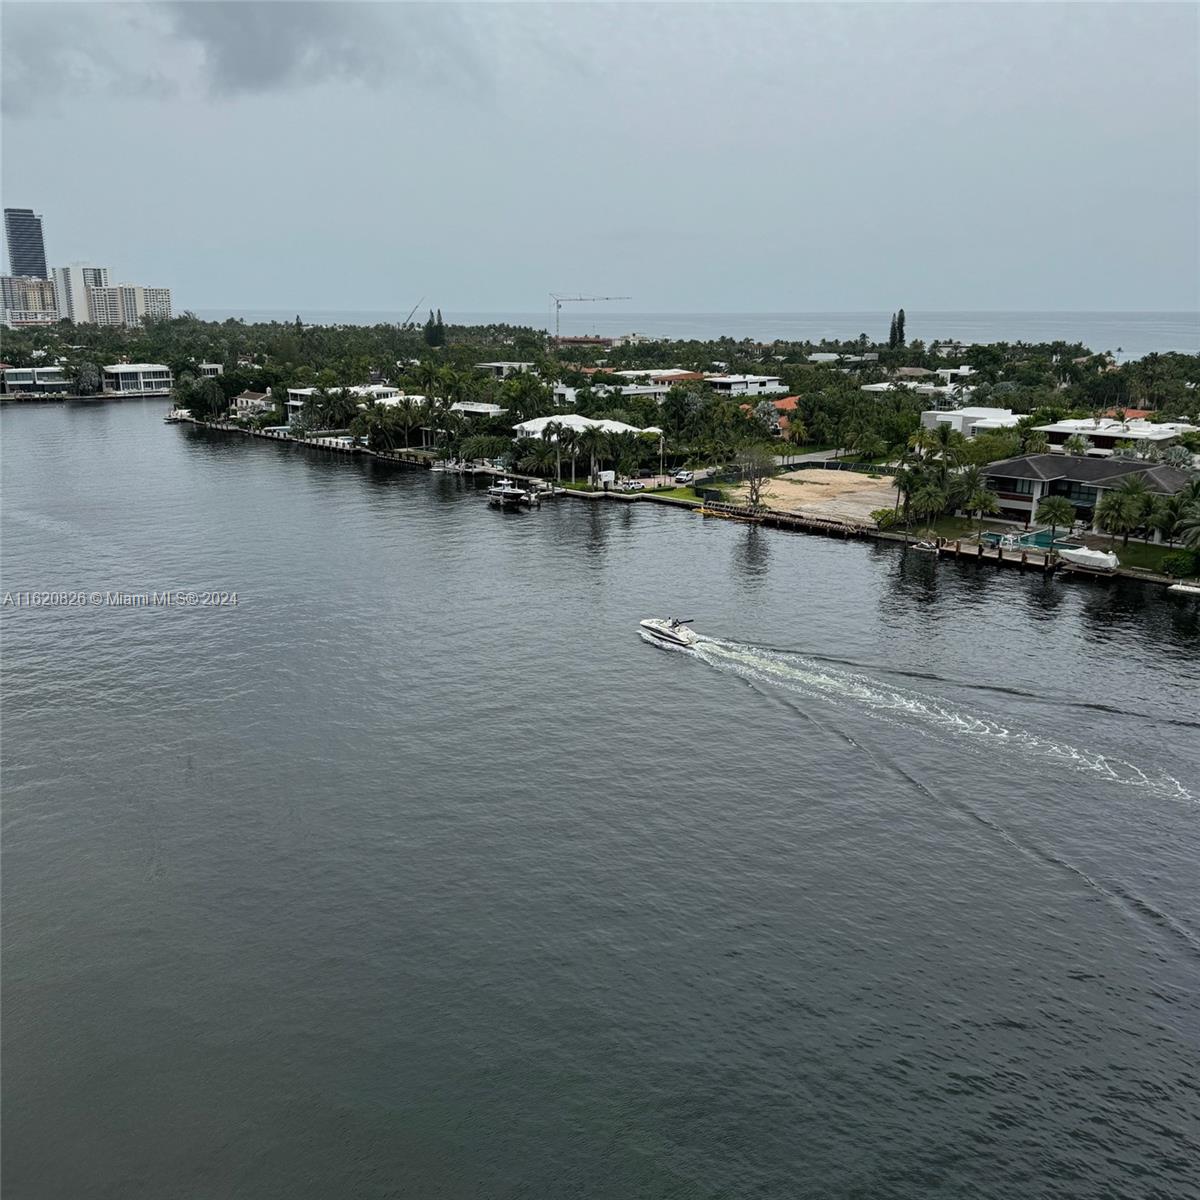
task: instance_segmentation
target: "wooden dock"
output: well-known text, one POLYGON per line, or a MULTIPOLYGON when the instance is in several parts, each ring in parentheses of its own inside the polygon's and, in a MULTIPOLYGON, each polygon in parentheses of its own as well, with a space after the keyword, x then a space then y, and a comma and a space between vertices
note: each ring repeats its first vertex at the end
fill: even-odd
POLYGON ((1035 570, 1047 575, 1055 573, 1061 562, 1045 554, 1032 553, 1026 548, 1005 550, 999 546, 992 548, 986 547, 981 543, 969 543, 964 547, 960 538, 953 541, 938 539, 937 556, 970 560, 980 563, 988 562, 1000 566, 1015 567, 1022 571, 1035 570))

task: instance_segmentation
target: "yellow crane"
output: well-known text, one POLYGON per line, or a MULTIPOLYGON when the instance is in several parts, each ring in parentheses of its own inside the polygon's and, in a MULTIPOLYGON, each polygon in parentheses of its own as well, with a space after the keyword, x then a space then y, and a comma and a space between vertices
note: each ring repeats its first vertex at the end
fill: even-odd
POLYGON ((620 301, 633 299, 627 296, 593 296, 575 295, 569 296, 550 293, 550 297, 554 304, 555 310, 555 339, 559 341, 560 331, 560 318, 561 308, 564 303, 610 301, 620 301))

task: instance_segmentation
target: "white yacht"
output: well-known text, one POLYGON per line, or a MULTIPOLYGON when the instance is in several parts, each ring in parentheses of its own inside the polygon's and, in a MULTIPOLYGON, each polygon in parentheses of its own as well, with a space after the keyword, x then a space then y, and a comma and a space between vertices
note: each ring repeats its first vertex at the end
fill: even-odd
POLYGON ((1107 573, 1115 570, 1119 565, 1119 560, 1116 554, 1110 551, 1101 551, 1079 546, 1079 548, 1059 548, 1057 552, 1060 558, 1067 563, 1090 570, 1107 573))
POLYGON ((684 619, 672 618, 651 618, 641 620, 639 628, 642 634, 646 639, 663 646, 688 648, 700 641, 700 635, 686 624, 684 619))

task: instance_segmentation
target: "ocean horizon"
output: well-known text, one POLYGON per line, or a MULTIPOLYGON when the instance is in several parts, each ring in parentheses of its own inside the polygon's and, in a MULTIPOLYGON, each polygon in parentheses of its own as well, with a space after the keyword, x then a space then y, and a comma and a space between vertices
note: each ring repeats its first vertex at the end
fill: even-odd
MULTIPOLYGON (((1188 311, 1045 311, 912 311, 905 312, 909 340, 983 342, 1080 342, 1094 351, 1110 351, 1123 361, 1156 352, 1200 353, 1200 312, 1188 311)), ((767 312, 638 312, 619 309, 593 310, 585 314, 563 308, 560 330, 564 336, 637 334, 679 340, 731 337, 736 339, 834 341, 854 339, 863 334, 875 342, 886 340, 891 311, 767 312)), ((322 325, 345 324, 369 325, 403 321, 409 310, 309 310, 301 309, 198 309, 195 315, 208 320, 240 319, 249 322, 290 321, 299 315, 305 323, 322 325)), ((511 324, 549 331, 554 325, 553 312, 483 312, 442 309, 443 319, 453 325, 511 324)))

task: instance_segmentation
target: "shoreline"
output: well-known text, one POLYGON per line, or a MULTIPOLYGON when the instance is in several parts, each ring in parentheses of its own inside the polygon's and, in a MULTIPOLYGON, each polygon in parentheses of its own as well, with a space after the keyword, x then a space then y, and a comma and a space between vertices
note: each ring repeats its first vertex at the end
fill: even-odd
MULTIPOLYGON (((694 512, 708 517, 820 536, 893 543, 909 548, 916 539, 907 534, 770 509, 757 511, 735 505, 656 495, 652 492, 585 491, 575 488, 562 488, 554 497, 572 497, 588 501, 647 502, 694 512)), ((1035 573, 1048 578, 1060 572, 1069 577, 1110 581, 1117 577, 1167 587, 1180 581, 1172 577, 1135 568, 1119 567, 1110 574, 1098 574, 1024 550, 1006 557, 1002 548, 963 548, 960 540, 940 539, 935 557, 969 561, 1035 573)), ((301 438, 223 423, 201 421, 191 417, 179 417, 175 422, 221 433, 234 433, 249 437, 348 456, 363 455, 383 463, 429 471, 435 460, 431 454, 374 451, 364 446, 348 446, 329 439, 301 438)), ((489 467, 479 467, 474 474, 543 483, 543 478, 489 467)))

